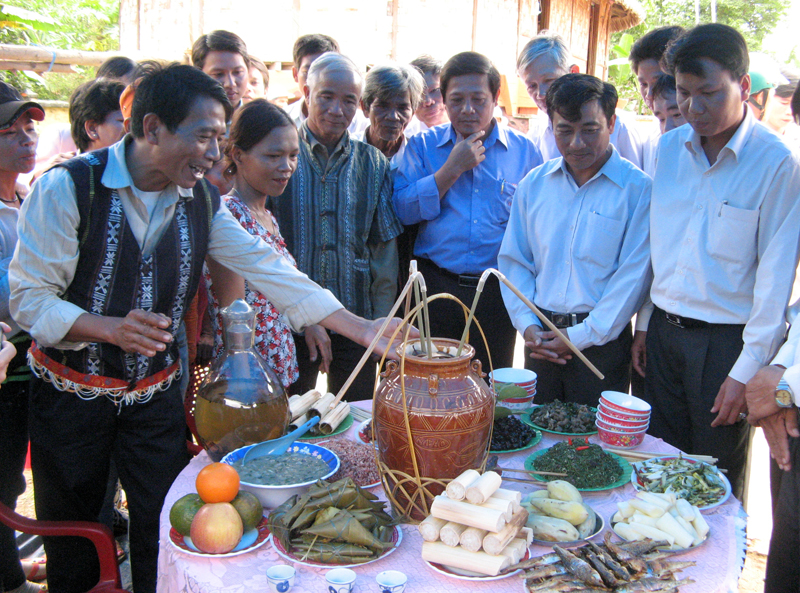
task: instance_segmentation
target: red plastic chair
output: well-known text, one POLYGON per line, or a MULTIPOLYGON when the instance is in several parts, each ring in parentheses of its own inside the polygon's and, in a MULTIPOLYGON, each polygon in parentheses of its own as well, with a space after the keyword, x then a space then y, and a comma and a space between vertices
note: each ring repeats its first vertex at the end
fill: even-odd
POLYGON ((88 538, 95 545, 100 563, 100 578, 96 586, 90 589, 90 593, 129 593, 122 588, 113 536, 109 528, 99 523, 80 521, 38 521, 21 516, 0 502, 0 522, 13 529, 28 534, 44 536, 74 536, 88 538))

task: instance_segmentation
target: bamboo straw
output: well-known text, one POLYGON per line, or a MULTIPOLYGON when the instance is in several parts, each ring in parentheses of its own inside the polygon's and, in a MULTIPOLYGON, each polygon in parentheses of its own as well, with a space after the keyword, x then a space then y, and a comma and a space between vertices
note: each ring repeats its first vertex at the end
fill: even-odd
POLYGON ((365 364, 377 344, 380 340, 393 317, 414 283, 415 278, 421 273, 415 271, 410 277, 397 299, 389 313, 370 344, 367 348, 362 357, 346 381, 337 394, 330 407, 333 408, 339 403, 365 364))
MULTIPOLYGON (((636 451, 625 449, 610 447, 605 447, 605 450, 612 452, 624 457, 638 458, 643 460, 658 457, 670 457, 670 454, 661 452, 652 452, 636 451)), ((715 464, 718 460, 717 458, 711 456, 686 454, 685 457, 711 464, 715 464)))
POLYGON ((551 321, 542 314, 540 310, 515 287, 502 273, 495 269, 491 268, 485 270, 479 282, 480 287, 489 273, 493 274, 511 290, 524 304, 530 308, 543 323, 561 339, 565 344, 599 379, 603 380, 604 376, 567 337, 564 333, 559 330, 551 321))

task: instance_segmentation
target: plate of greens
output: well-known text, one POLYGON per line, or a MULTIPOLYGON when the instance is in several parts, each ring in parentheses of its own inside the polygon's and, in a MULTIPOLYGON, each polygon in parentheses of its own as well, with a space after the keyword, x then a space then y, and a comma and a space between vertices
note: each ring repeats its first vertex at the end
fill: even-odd
POLYGON ((633 463, 630 480, 636 490, 660 493, 672 492, 679 498, 683 498, 702 511, 715 508, 727 501, 731 494, 731 485, 727 478, 714 466, 685 456, 666 456, 633 463))
POLYGON ((534 452, 526 460, 524 466, 526 470, 532 471, 536 470, 563 473, 567 473, 567 477, 557 477, 532 475, 533 479, 545 482, 558 479, 570 482, 580 491, 599 491, 608 490, 626 485, 630 481, 631 465, 623 458, 583 439, 571 439, 560 442, 550 448, 534 452))

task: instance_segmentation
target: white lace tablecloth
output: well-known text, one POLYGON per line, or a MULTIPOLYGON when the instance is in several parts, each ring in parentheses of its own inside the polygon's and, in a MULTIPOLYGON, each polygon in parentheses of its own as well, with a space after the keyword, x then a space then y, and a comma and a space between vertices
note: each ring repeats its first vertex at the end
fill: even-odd
MULTIPOLYGON (((240 593, 269 591, 265 572, 271 565, 287 562, 275 552, 270 541, 260 548, 244 555, 227 558, 207 559, 188 555, 176 549, 169 541, 169 510, 174 502, 185 494, 193 492, 196 475, 210 461, 204 451, 192 460, 172 485, 161 512, 158 593, 240 593)), ((704 514, 711 528, 709 540, 695 551, 678 555, 676 559, 697 561, 697 565, 680 573, 681 578, 691 577, 696 583, 681 588, 681 593, 721 593, 736 592, 745 554, 744 514, 739 501, 732 497, 724 504, 704 514)), ((354 569, 358 576, 354 591, 364 593, 378 591, 375 576, 383 570, 394 569, 404 572, 408 577, 407 592, 464 592, 523 593, 524 585, 517 575, 502 580, 486 582, 465 581, 444 576, 430 569, 420 557, 422 541, 416 526, 402 525, 403 537, 400 547, 385 559, 354 569)), ((635 496, 634 486, 630 485, 610 491, 584 494, 587 503, 603 516, 607 526, 616 508, 615 503, 635 496)), ((326 592, 325 569, 311 568, 295 563, 297 573, 293 593, 326 592)), ((559 439, 545 433, 543 440, 534 449, 518 453, 500 455, 500 465, 520 469, 530 452, 553 446, 559 439)), ((678 450, 658 439, 647 436, 640 450, 673 454, 678 450)), ((525 484, 506 482, 504 487, 525 493, 537 487, 525 484)), ((349 431, 335 438, 357 439, 358 422, 349 431)), ((536 556, 550 552, 551 548, 531 546, 531 555, 536 556)), ((360 402, 359 407, 369 408, 372 402, 360 402)), ((377 487, 374 492, 384 498, 382 490, 377 487)), ((596 436, 589 440, 600 443, 596 436)), ((595 541, 603 541, 601 533, 595 541)))

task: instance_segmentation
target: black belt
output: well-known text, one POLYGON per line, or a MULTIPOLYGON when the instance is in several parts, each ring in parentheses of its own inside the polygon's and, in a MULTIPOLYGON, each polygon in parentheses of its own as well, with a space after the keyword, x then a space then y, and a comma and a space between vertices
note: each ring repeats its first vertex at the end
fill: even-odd
POLYGON ((448 278, 457 282, 459 287, 472 288, 477 288, 481 276, 477 276, 462 274, 457 274, 440 267, 432 261, 426 258, 416 257, 416 259, 421 266, 426 266, 430 269, 432 269, 443 277, 448 278))
POLYGON ((586 312, 582 313, 559 313, 542 309, 539 310, 559 329, 563 328, 572 327, 584 321, 588 317, 590 313, 586 312))
POLYGON ((656 311, 663 315, 670 324, 683 329, 687 329, 706 328, 712 325, 711 323, 701 320, 679 316, 679 315, 672 314, 658 308, 656 308, 656 311))

